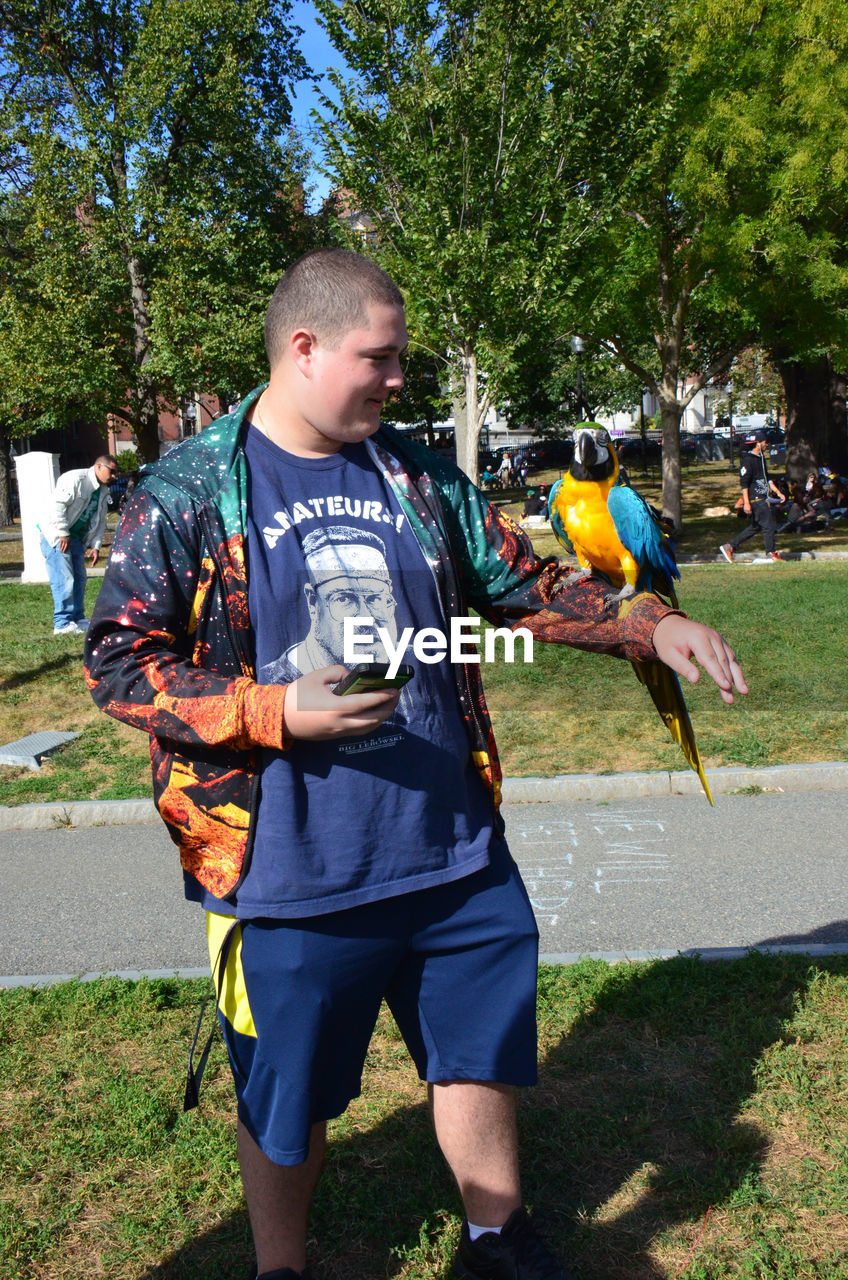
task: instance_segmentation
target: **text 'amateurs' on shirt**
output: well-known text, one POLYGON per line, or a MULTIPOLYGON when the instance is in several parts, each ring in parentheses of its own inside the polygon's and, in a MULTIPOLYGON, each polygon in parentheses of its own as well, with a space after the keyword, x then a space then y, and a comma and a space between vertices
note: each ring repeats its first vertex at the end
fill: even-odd
MULTIPOLYGON (((207 895, 202 899, 209 910, 233 909, 241 917, 303 918, 451 881, 481 868, 488 860, 494 819, 491 802, 474 768, 447 660, 420 664, 409 651, 403 657, 416 671, 394 715, 370 735, 327 742, 296 741, 288 751, 264 751, 259 806, 250 867, 231 905, 207 895)), ((432 572, 391 488, 362 444, 347 446, 326 458, 306 459, 286 453, 252 427, 245 442, 249 469, 248 556, 250 619, 256 638, 258 681, 286 682, 344 660, 344 618, 374 618, 374 628, 360 628, 368 641, 359 648, 377 661, 389 660, 376 628, 395 645, 404 628, 445 627, 432 572)), ((187 880, 187 895, 201 897, 194 881, 187 880)))

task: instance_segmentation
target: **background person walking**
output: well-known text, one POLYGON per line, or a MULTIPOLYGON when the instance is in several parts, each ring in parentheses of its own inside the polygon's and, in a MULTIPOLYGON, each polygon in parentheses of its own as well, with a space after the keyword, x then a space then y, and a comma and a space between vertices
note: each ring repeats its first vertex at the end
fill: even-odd
POLYGON ((105 529, 109 481, 117 474, 117 461, 112 455, 100 455, 91 467, 72 470, 60 475, 51 498, 48 515, 39 528, 41 550, 45 560, 54 604, 54 635, 81 633, 89 626, 84 616, 84 598, 86 582, 86 558, 92 568, 96 564, 105 529))
POLYGON ((781 558, 776 549, 776 521, 772 505, 769 501, 770 493, 775 495, 780 503, 785 503, 786 497, 769 477, 765 455, 767 448, 767 434, 761 430, 746 438, 747 451, 743 455, 740 470, 740 479, 744 512, 751 522, 731 541, 720 546, 721 553, 728 562, 732 562, 735 552, 742 543, 761 530, 763 534, 766 556, 769 560, 777 560, 781 558))

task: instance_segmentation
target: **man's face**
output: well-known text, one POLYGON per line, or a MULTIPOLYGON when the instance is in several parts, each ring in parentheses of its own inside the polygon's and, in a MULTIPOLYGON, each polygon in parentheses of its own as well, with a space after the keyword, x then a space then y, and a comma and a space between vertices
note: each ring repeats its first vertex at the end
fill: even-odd
POLYGON ((97 463, 95 466, 95 473, 99 483, 107 486, 109 482, 116 477, 118 473, 116 465, 112 463, 97 463))
MULTIPOLYGON (((313 635, 335 662, 342 663, 344 652, 344 618, 374 618, 375 628, 381 625, 395 642, 397 638, 395 616, 396 605, 388 576, 351 574, 336 576, 316 584, 308 583, 305 588, 313 635)), ((375 641, 370 651, 375 661, 388 662, 388 656, 380 643, 375 641)), ((363 643, 359 648, 364 652, 366 647, 363 643)))
POLYGON ((404 379, 399 358, 408 341, 403 308, 372 303, 368 308, 366 324, 348 331, 334 349, 317 344, 313 348, 307 376, 301 385, 300 410, 307 426, 314 434, 316 446, 324 451, 333 452, 346 443, 360 442, 378 430, 383 405, 390 395, 402 387, 404 379))

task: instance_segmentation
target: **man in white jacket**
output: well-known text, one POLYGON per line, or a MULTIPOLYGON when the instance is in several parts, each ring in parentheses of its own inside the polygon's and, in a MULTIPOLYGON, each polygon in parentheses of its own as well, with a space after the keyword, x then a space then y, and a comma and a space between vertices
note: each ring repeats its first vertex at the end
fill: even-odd
POLYGON ((98 456, 92 467, 72 470, 60 475, 52 495, 47 514, 40 524, 40 547, 46 563, 54 604, 54 635, 83 633, 89 624, 84 615, 84 597, 86 582, 86 559, 93 568, 97 561, 106 523, 108 484, 117 474, 117 461, 112 455, 98 456))

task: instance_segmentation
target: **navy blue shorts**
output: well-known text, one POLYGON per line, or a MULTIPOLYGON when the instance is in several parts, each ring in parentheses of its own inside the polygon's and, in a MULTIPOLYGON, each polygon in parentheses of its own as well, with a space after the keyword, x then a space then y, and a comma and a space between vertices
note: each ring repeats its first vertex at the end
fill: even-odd
MULTIPOLYGON (((538 932, 524 886, 510 855, 500 850, 489 867, 449 884, 309 919, 241 921, 235 928, 227 956, 219 1012, 235 1082, 240 1119, 264 1153, 275 1163, 292 1166, 306 1160, 312 1124, 339 1116, 360 1092, 363 1066, 383 997, 388 1003, 422 1080, 437 1082, 467 1079, 525 1086, 536 1082, 536 1030, 535 1011, 538 932)), ((222 938, 234 923, 231 917, 207 914, 210 953, 214 970, 222 938)))

